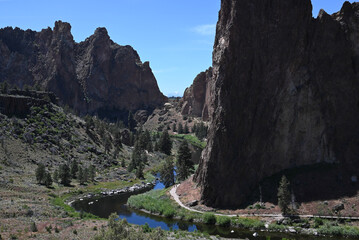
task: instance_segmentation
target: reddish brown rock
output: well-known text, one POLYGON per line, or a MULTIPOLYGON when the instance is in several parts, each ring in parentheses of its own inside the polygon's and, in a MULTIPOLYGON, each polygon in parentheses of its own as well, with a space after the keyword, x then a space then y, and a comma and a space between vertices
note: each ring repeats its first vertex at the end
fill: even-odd
MULTIPOLYGON (((241 0, 222 0, 217 29, 213 57, 213 90, 211 103, 214 107, 209 135, 209 140, 194 179, 201 185, 202 200, 208 205, 224 207, 236 207, 243 203, 253 191, 258 190, 258 184, 265 178, 287 169, 294 169, 319 163, 333 163, 346 174, 338 173, 338 181, 344 180, 355 174, 359 164, 359 44, 359 4, 346 2, 340 12, 329 15, 322 10, 317 19, 312 18, 312 8, 310 0, 241 0)), ((317 187, 317 192, 328 190, 317 187)), ((312 181, 312 188, 319 186, 312 181)))
POLYGON ((128 110, 135 111, 139 109, 150 110, 164 103, 166 99, 160 91, 148 62, 142 63, 136 51, 131 46, 120 46, 111 40, 105 28, 97 28, 94 34, 81 43, 76 43, 73 39, 70 24, 57 21, 53 30, 48 28, 38 32, 28 30, 24 31, 18 28, 9 28, 0 29, 0 81, 7 81, 20 87, 26 84, 32 85, 37 84, 55 93, 63 103, 73 107, 82 114, 90 113, 110 118, 116 118, 123 114, 127 114, 128 110))
POLYGON ((212 68, 211 68, 197 75, 193 82, 193 84, 185 90, 183 97, 181 100, 181 113, 184 115, 190 115, 198 117, 202 117, 204 121, 209 120, 210 113, 212 109, 210 106, 211 92, 212 68))

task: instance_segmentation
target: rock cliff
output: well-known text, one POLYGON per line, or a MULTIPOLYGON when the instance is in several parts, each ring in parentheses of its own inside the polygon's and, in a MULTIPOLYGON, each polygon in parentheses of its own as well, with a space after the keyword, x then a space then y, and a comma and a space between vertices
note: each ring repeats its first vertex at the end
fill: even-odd
POLYGON ((194 80, 192 85, 186 89, 180 103, 181 107, 181 113, 184 115, 190 115, 200 117, 205 121, 209 120, 209 117, 212 110, 210 107, 211 91, 212 67, 203 72, 199 73, 194 80))
MULTIPOLYGON (((203 154, 195 179, 201 187, 202 200, 209 205, 221 207, 236 207, 245 202, 251 192, 256 191, 258 184, 264 179, 285 170, 321 163, 335 164, 344 174, 337 179, 348 179, 357 173, 359 158, 359 4, 345 2, 340 12, 330 15, 322 10, 316 19, 312 18, 312 8, 310 0, 222 0, 216 34, 213 56, 213 89, 211 103, 214 107, 207 146, 203 154)), ((313 182, 312 187, 318 186, 313 182)))
POLYGON ((61 102, 72 107, 82 114, 86 113, 103 115, 104 117, 115 118, 128 110, 135 111, 139 109, 152 109, 164 103, 166 99, 160 91, 148 62, 142 63, 136 51, 131 46, 120 46, 111 40, 105 28, 97 28, 95 33, 84 41, 79 43, 74 42, 71 32, 71 25, 57 20, 53 29, 48 28, 38 32, 8 27, 0 30, 0 81, 6 81, 21 87, 25 84, 32 85, 37 84, 55 93, 59 98, 61 102))

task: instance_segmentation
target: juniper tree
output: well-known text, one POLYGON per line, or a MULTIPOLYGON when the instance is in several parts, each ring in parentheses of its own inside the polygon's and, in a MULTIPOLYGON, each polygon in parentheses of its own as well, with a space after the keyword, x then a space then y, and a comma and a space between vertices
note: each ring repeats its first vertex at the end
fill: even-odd
POLYGON ((184 127, 184 133, 187 134, 189 133, 189 129, 187 123, 186 123, 184 127))
POLYGON ((166 188, 170 186, 174 185, 175 181, 174 176, 174 169, 173 160, 169 157, 168 156, 163 164, 160 169, 160 178, 166 188))
POLYGON ((43 184, 45 179, 45 176, 46 172, 44 164, 40 163, 39 165, 38 163, 38 166, 36 170, 36 179, 38 183, 39 184, 43 184))
POLYGON ((184 140, 181 144, 178 151, 177 164, 177 174, 178 178, 180 181, 184 181, 186 179, 193 173, 194 169, 193 162, 192 164, 191 157, 191 152, 188 146, 188 144, 186 140, 184 140))
POLYGON ((44 185, 49 188, 50 187, 52 186, 53 181, 50 173, 48 172, 46 172, 44 178, 44 185))
POLYGON ((59 169, 59 176, 61 184, 66 185, 64 186, 69 186, 71 182, 71 176, 70 169, 68 165, 64 163, 64 164, 61 165, 59 169))
POLYGON ((59 171, 56 169, 53 174, 53 181, 56 183, 58 183, 59 177, 59 171))
POLYGON ((179 134, 183 134, 183 127, 182 123, 179 123, 178 126, 178 132, 179 134))
POLYGON ((169 155, 171 154, 172 146, 172 142, 167 131, 164 131, 159 141, 159 150, 163 153, 169 155))
POLYGON ((145 178, 144 177, 143 171, 144 167, 144 163, 141 162, 137 167, 136 172, 136 178, 141 179, 145 178))
POLYGON ((288 214, 289 210, 290 198, 289 184, 290 184, 287 178, 283 175, 279 184, 277 198, 278 196, 278 204, 283 214, 284 215, 288 214))
POLYGON ((77 178, 78 167, 78 163, 77 160, 73 160, 71 164, 71 177, 75 179, 77 178))

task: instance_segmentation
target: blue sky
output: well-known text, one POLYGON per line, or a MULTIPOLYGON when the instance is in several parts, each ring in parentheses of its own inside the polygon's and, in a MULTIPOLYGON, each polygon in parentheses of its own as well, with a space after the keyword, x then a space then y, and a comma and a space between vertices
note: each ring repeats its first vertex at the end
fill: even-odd
MULTIPOLYGON (((61 20, 71 23, 75 41, 79 42, 84 40, 93 33, 97 27, 106 27, 112 40, 122 45, 132 45, 138 52, 142 61, 150 61, 150 65, 156 77, 161 91, 166 95, 182 95, 184 89, 190 85, 197 74, 210 66, 215 32, 215 25, 217 21, 220 4, 220 0, 95 0, 63 0, 59 1, 43 0, 0 0, 0 27, 12 26, 27 29, 40 30, 49 26, 53 28, 55 20, 61 20)), ((340 10, 344 0, 313 0, 313 15, 317 16, 320 8, 324 8, 329 14, 340 10)))

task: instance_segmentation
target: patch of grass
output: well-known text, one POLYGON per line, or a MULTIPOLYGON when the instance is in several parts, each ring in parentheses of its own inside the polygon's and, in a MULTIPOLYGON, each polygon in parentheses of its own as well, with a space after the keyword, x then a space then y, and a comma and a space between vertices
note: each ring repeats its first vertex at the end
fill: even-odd
POLYGON ((51 199, 51 203, 64 209, 67 214, 71 217, 86 219, 100 219, 100 218, 92 214, 88 213, 82 213, 78 212, 73 208, 67 204, 65 203, 65 199, 69 196, 63 196, 61 197, 56 197, 51 199))
POLYGON ((279 232, 283 231, 287 229, 287 227, 283 225, 280 225, 273 223, 268 226, 268 230, 273 231, 279 232))
POLYGON ((231 218, 226 216, 216 216, 216 221, 219 226, 225 226, 223 227, 230 226, 231 222, 231 218))
POLYGON ((325 224, 319 227, 318 232, 319 233, 323 235, 343 236, 348 237, 359 237, 359 228, 354 226, 348 226, 340 225, 336 226, 335 224, 329 222, 325 222, 325 224))
POLYGON ((238 217, 240 218, 236 218, 232 219, 232 224, 242 228, 248 229, 252 229, 257 230, 265 228, 264 223, 265 222, 256 219, 246 218, 238 217))
POLYGON ((151 212, 152 213, 156 213, 162 215, 168 215, 165 217, 172 217, 175 215, 176 211, 175 207, 172 204, 171 200, 165 195, 166 191, 167 190, 153 190, 146 193, 132 196, 128 199, 128 205, 135 208, 140 209, 144 209, 151 212))
POLYGON ((174 135, 170 136, 173 138, 182 139, 188 140, 186 141, 194 146, 198 147, 202 149, 204 149, 206 145, 206 142, 200 141, 196 136, 187 134, 176 134, 178 135, 174 135))

